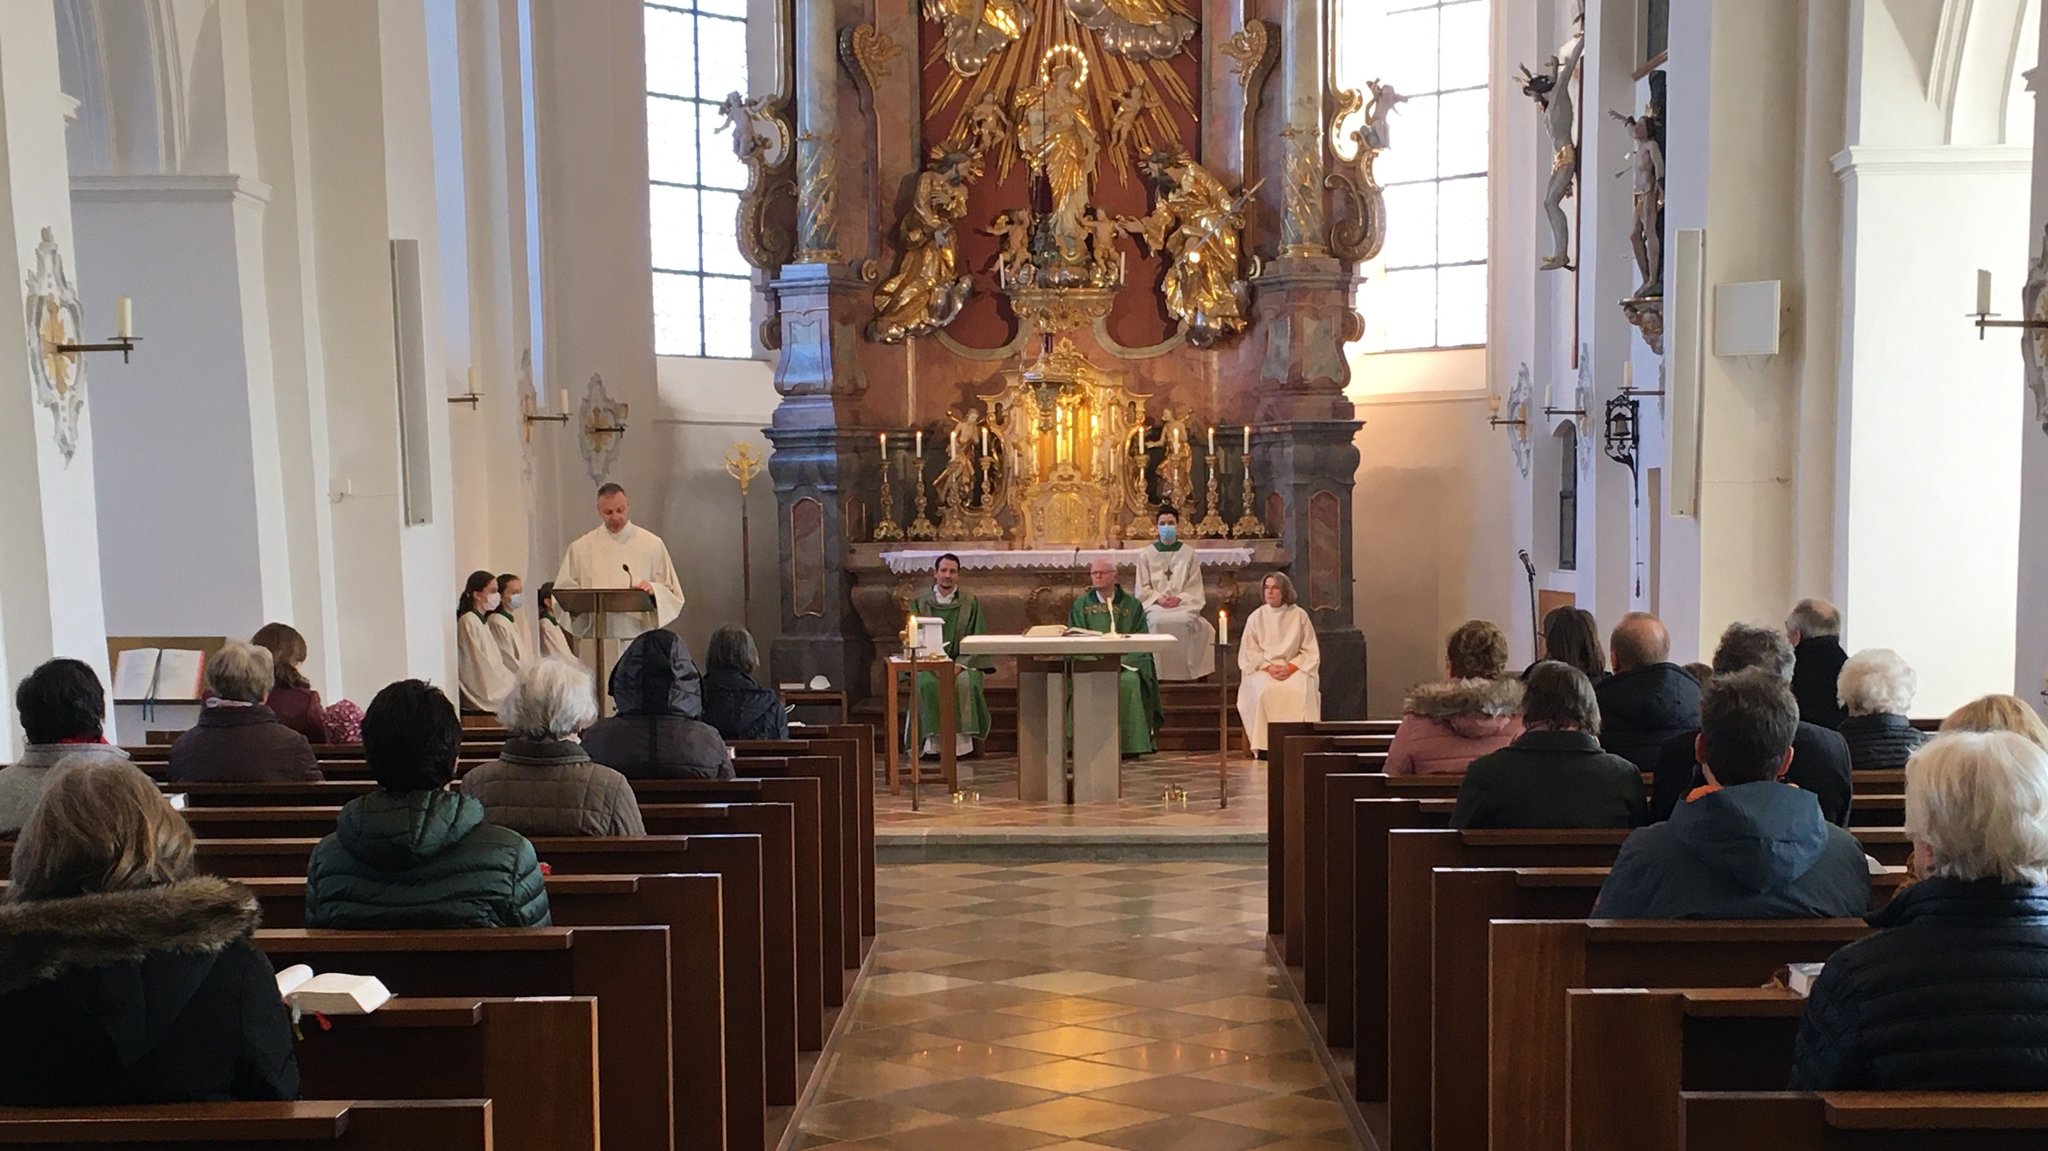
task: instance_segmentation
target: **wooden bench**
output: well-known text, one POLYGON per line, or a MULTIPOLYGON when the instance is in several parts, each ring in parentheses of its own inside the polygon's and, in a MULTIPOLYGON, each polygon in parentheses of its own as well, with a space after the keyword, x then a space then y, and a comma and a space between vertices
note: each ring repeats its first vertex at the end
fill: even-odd
POLYGON ((1687 1146, 1699 1148, 1738 1147, 1745 1151, 1900 1151, 1923 1148, 1960 1151, 2037 1151, 2048 1138, 2048 1093, 1852 1092, 1809 1094, 1782 1092, 1724 1093, 1687 1093, 1683 1097, 1687 1146))
POLYGON ((87 1145, 146 1147, 156 1151, 212 1151, 224 1146, 244 1151, 491 1151, 492 1102, 481 1099, 447 1100, 248 1102, 64 1109, 0 1108, 0 1145, 43 1151, 87 1145))
POLYGON ((337 808, 354 799, 376 790, 375 782, 366 778, 358 780, 325 780, 314 782, 208 783, 162 784, 163 791, 184 796, 188 809, 237 806, 286 807, 312 806, 337 808))
MULTIPOLYGON (((871 805, 872 793, 861 781, 858 741, 851 739, 809 739, 805 740, 734 742, 735 768, 740 777, 810 776, 821 780, 822 817, 842 829, 839 852, 824 862, 826 889, 840 891, 840 900, 828 913, 829 937, 845 940, 844 922, 861 922, 863 857, 872 857, 872 808, 861 806, 864 794, 871 805)), ((851 945, 841 944, 840 968, 857 968, 861 963, 860 942, 856 934, 851 945)), ((847 986, 835 979, 827 989, 827 1005, 842 1006, 847 986)))
POLYGON ((827 738, 851 741, 856 751, 858 783, 857 791, 858 809, 857 821, 859 866, 860 934, 871 938, 877 933, 875 885, 874 798, 878 777, 875 754, 875 729, 869 725, 841 723, 826 728, 827 738))
POLYGON ((597 1001, 589 997, 525 998, 397 998, 367 1016, 331 1016, 324 1027, 307 1020, 294 1049, 304 1095, 317 1099, 403 1099, 441 1096, 490 1099, 493 1142, 498 1151, 597 1151, 598 1136, 597 1001))
MULTIPOLYGON (((1321 723, 1276 725, 1269 729, 1268 790, 1269 931, 1281 935, 1283 961, 1290 966, 1303 965, 1308 895, 1304 846, 1309 806, 1320 807, 1321 794, 1307 795, 1302 775, 1306 753, 1331 751, 1384 752, 1392 740, 1392 728, 1321 723)), ((1353 721, 1362 724, 1375 724, 1379 721, 1353 721)))

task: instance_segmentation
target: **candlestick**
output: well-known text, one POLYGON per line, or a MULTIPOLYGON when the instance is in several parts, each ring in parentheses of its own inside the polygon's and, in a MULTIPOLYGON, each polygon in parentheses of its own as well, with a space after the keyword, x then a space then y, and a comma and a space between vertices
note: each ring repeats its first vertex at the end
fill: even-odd
POLYGON ((915 433, 915 455, 917 459, 921 461, 923 457, 923 429, 918 429, 915 433))
POLYGON ((1206 487, 1206 512, 1193 528, 1193 534, 1198 538, 1227 538, 1230 533, 1230 527, 1220 516, 1220 479, 1215 456, 1212 450, 1206 457, 1207 480, 1206 487))
POLYGON ((1497 392, 1490 391, 1488 397, 1487 404, 1490 415, 1498 415, 1501 408, 1501 398, 1497 392))
POLYGON ((984 456, 988 454, 988 430, 985 425, 980 428, 980 453, 984 456))
POLYGON ((888 437, 886 432, 878 434, 878 446, 886 463, 887 445, 888 437))
MULTIPOLYGON (((1977 272, 1977 299, 1976 312, 1980 315, 1991 315, 1992 287, 1992 272, 1980 268, 1977 272)), ((129 334, 124 330, 123 335, 129 334)))
POLYGON ((1210 425, 1207 430, 1207 453, 1212 457, 1215 452, 1215 434, 1216 430, 1214 425, 1210 425))
POLYGON ((959 448, 957 429, 949 431, 949 436, 948 459, 951 460, 957 458, 959 448))
MULTIPOLYGON (((125 296, 120 296, 117 301, 117 338, 128 339, 133 337, 134 333, 132 298, 125 296)), ((1984 288, 1985 298, 1988 299, 1988 279, 1984 288)), ((1987 278, 1989 273, 1982 273, 1987 278)))
POLYGON ((881 443, 880 489, 879 498, 881 516, 873 531, 873 537, 876 542, 894 542, 904 538, 903 528, 894 520, 894 505, 890 464, 887 448, 887 433, 881 433, 878 438, 881 443))

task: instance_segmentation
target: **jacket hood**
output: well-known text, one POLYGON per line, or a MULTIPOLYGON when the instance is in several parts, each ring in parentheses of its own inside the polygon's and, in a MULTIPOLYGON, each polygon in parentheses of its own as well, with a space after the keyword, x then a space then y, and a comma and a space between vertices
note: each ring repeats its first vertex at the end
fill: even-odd
POLYGON ((695 719, 703 716, 701 674, 681 636, 658 628, 636 638, 616 661, 607 686, 619 714, 666 714, 695 719))
POLYGON ((1820 859, 1829 842, 1829 827, 1813 793, 1772 781, 1760 781, 1720 789, 1676 806, 1670 821, 1674 838, 1699 862, 1749 893, 1759 894, 1784 885, 1806 874, 1820 859))
POLYGON ((1596 688, 1604 726, 1622 725, 1635 730, 1662 728, 1688 730, 1699 727, 1700 686, 1690 674, 1676 664, 1665 662, 1613 675, 1596 688))
MULTIPOLYGON (((257 900, 248 889, 216 877, 199 877, 152 888, 54 899, 0 902, 0 995, 75 972, 140 961, 152 953, 165 951, 188 955, 212 955, 255 930, 260 918, 257 900)), ((173 1005, 160 1000, 148 1005, 152 1013, 184 1006, 207 971, 203 964, 173 1005)), ((103 1013, 143 1009, 143 1005, 109 1001, 99 1007, 103 1013)))
POLYGON ((396 792, 379 790, 346 803, 340 812, 337 834, 341 846, 357 860, 381 870, 403 872, 454 847, 484 822, 484 806, 472 797, 445 791, 396 792))
POLYGON ((1519 714, 1524 694, 1523 684, 1513 679, 1464 679, 1421 685, 1413 689, 1404 703, 1404 711, 1422 717, 1445 722, 1457 728, 1459 720, 1493 721, 1481 725, 1496 728, 1508 718, 1519 714))

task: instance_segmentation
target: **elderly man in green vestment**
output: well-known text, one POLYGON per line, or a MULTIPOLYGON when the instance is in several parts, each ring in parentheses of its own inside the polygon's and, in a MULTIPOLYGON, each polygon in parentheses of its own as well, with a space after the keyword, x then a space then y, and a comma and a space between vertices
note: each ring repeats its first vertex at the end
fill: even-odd
MULTIPOLYGON (((1120 752, 1125 756, 1149 754, 1155 750, 1154 736, 1164 719, 1154 659, 1149 652, 1124 653, 1120 678, 1119 721, 1120 752)), ((1078 597, 1070 610, 1069 626, 1107 633, 1142 634, 1147 630, 1143 604, 1117 583, 1115 565, 1108 560, 1099 558, 1090 564, 1090 590, 1078 597)))
MULTIPOLYGON (((955 673, 956 725, 955 755, 971 755, 975 740, 985 738, 990 728, 990 714, 984 691, 984 678, 989 662, 988 657, 960 658, 959 643, 963 636, 986 634, 987 627, 976 596, 959 589, 960 560, 950 552, 934 561, 932 589, 914 599, 910 608, 915 615, 943 620, 944 653, 959 665, 955 673)), ((922 756, 937 756, 940 725, 938 680, 935 672, 919 672, 917 677, 922 756)), ((902 738, 908 744, 907 726, 902 738)))

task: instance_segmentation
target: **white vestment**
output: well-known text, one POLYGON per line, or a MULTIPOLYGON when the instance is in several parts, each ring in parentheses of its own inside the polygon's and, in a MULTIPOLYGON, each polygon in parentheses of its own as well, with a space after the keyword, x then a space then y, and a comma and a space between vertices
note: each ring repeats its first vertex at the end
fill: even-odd
POLYGON ((463 611, 458 618, 458 678, 462 708, 471 711, 495 712, 504 696, 513 686, 515 675, 505 664, 500 648, 485 620, 474 611, 463 611))
POLYGON ((1267 750, 1267 724, 1274 722, 1303 722, 1320 720, 1319 647, 1313 623, 1306 611, 1293 604, 1277 608, 1261 605, 1246 621, 1239 648, 1239 668, 1243 678, 1238 694, 1238 711, 1254 751, 1267 750), (1297 669, 1285 680, 1276 680, 1265 668, 1272 663, 1290 663, 1297 669))
MULTIPOLYGON (((610 614, 607 638, 627 640, 666 625, 678 616, 685 600, 668 551, 661 538, 631 523, 615 536, 601 525, 571 543, 555 582, 555 589, 624 589, 644 581, 651 584, 655 605, 653 612, 610 614)), ((576 635, 589 636, 595 633, 595 616, 565 614, 566 627, 576 635)))
POLYGON ((515 676, 533 661, 524 630, 512 616, 502 611, 494 611, 487 618, 490 632, 499 649, 503 663, 515 676))
POLYGON ((565 660, 569 662, 579 662, 579 658, 562 626, 549 616, 543 615, 539 621, 540 653, 542 658, 565 660))
POLYGON ((1134 592, 1144 607, 1149 632, 1175 636, 1179 642, 1174 649, 1155 653, 1157 673, 1161 681, 1183 681, 1203 678, 1214 671, 1215 627, 1200 614, 1205 601, 1196 549, 1184 544, 1174 551, 1163 551, 1152 545, 1137 551, 1134 592), (1177 605, 1169 608, 1160 604, 1161 597, 1178 597, 1177 605))

